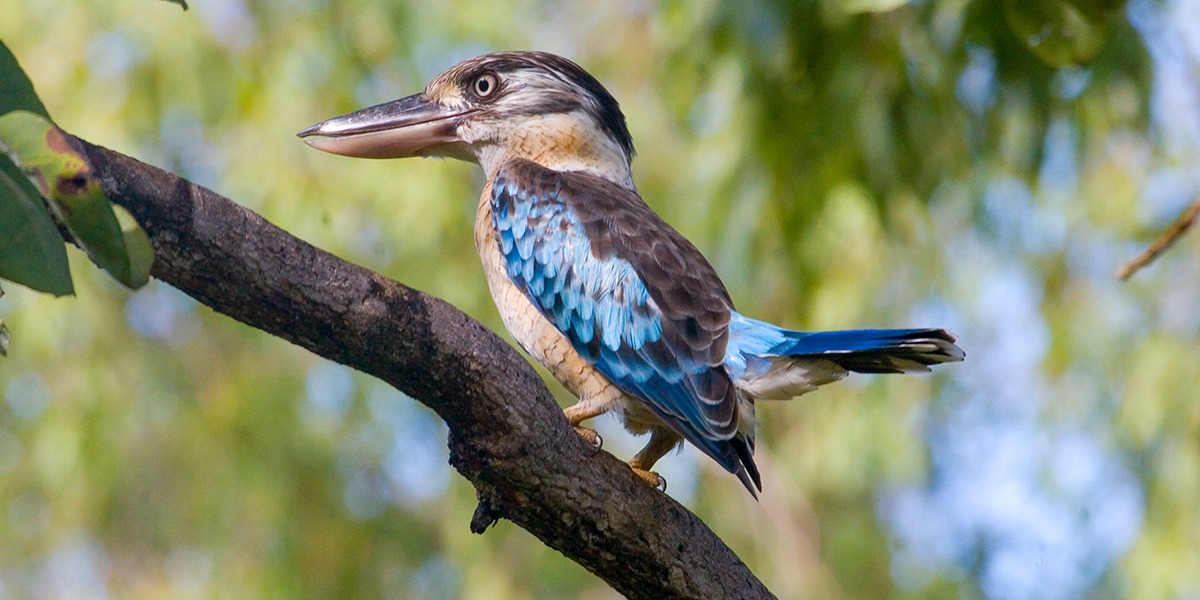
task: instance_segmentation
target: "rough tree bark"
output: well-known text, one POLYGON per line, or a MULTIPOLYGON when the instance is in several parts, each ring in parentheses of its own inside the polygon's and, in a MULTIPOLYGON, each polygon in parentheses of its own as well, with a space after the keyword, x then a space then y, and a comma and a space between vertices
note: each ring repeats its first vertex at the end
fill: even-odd
POLYGON ((148 233, 156 253, 152 274, 218 311, 337 362, 378 377, 433 409, 449 426, 450 463, 475 486, 479 504, 470 529, 478 534, 501 517, 516 523, 631 598, 773 598, 739 558, 705 524, 672 499, 642 482, 620 461, 587 445, 571 430, 551 396, 529 364, 495 334, 449 304, 333 256, 294 237, 234 202, 164 171, 77 138, 69 138, 110 199, 130 212, 148 233))

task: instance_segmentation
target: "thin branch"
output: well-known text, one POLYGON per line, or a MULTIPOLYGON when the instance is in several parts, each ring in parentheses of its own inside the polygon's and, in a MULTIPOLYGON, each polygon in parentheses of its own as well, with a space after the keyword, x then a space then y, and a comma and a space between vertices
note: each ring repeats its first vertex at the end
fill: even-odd
POLYGON ((773 598, 739 558, 705 524, 672 499, 641 481, 619 460, 595 450, 572 431, 551 396, 529 364, 491 331, 449 304, 333 256, 298 239, 224 197, 124 155, 71 138, 109 198, 129 211, 148 233, 156 253, 152 274, 221 313, 308 349, 314 353, 380 378, 433 409, 449 426, 450 463, 475 486, 480 505, 470 529, 480 531, 499 518, 509 519, 632 598, 773 598))
POLYGON ((1160 236, 1151 246, 1138 256, 1122 265, 1116 272, 1116 276, 1122 280, 1126 280, 1154 260, 1176 241, 1195 223, 1200 215, 1200 196, 1198 196, 1160 236))

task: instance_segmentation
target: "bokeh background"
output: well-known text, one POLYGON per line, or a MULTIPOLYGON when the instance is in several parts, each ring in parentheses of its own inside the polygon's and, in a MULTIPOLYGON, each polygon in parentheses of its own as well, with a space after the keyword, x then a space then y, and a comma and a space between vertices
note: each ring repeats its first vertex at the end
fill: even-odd
MULTIPOLYGON (((322 0, 192 0, 190 11, 158 1, 4 0, 0 36, 22 62, 55 120, 68 131, 180 174, 240 202, 305 240, 449 301, 501 332, 474 253, 470 226, 482 176, 473 165, 431 160, 372 162, 330 156, 308 149, 293 133, 318 120, 414 92, 456 60, 499 49, 544 49, 571 57, 597 76, 621 101, 640 153, 633 170, 646 201, 708 254, 744 313, 800 329, 947 326, 958 334, 969 360, 923 377, 855 377, 791 402, 762 406, 759 454, 766 487, 760 501, 691 448, 660 463, 671 494, 696 512, 783 598, 1197 598, 1200 590, 1200 236, 1193 235, 1126 284, 1112 270, 1142 249, 1200 190, 1200 3, 1195 0, 928 0, 513 2, 322 0)), ((0 311, 13 332, 12 355, 0 362, 0 598, 613 598, 616 594, 599 580, 506 521, 479 537, 467 532, 474 492, 447 464, 444 425, 429 411, 381 383, 222 317, 161 283, 130 294, 71 250, 78 297, 56 300, 8 284, 0 311)), ((599 423, 610 451, 627 458, 639 445, 609 417, 599 423)))

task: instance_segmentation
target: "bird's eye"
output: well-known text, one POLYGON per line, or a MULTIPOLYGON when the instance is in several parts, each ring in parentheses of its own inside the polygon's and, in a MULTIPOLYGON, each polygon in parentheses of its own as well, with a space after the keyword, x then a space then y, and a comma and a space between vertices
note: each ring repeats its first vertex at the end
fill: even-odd
POLYGON ((499 81, 497 76, 492 73, 486 73, 476 78, 473 84, 473 91, 478 98, 485 98, 493 94, 499 86, 499 81))

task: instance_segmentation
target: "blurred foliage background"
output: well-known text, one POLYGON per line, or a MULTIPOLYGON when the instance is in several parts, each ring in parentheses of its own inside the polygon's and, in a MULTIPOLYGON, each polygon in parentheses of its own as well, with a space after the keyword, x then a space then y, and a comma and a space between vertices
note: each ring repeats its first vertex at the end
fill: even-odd
MULTIPOLYGON (((482 178, 474 166, 444 161, 360 161, 317 153, 294 138, 295 131, 324 118, 411 93, 456 60, 498 49, 542 49, 570 56, 602 80, 622 103, 640 151, 633 172, 647 201, 707 253, 744 313, 797 328, 948 326, 958 334, 969 358, 930 377, 858 377, 760 411, 761 503, 691 448, 660 463, 672 494, 700 515, 782 598, 1180 598, 1200 595, 1200 256, 1194 235, 1125 285, 1111 275, 1200 192, 1200 4, 1194 0, 926 0, 515 2, 316 0, 194 0, 188 13, 165 1, 8 0, 0 20, 0 36, 20 59, 57 123, 72 133, 180 174, 237 200, 305 240, 445 299, 502 332, 474 254, 470 223, 482 178)), ((224 318, 160 283, 130 295, 72 249, 78 297, 56 300, 9 285, 0 309, 13 334, 11 356, 0 363, 0 598, 612 598, 608 586, 507 522, 479 537, 468 533, 474 493, 446 464, 445 428, 428 410, 380 383, 224 318)), ((609 451, 626 458, 638 447, 610 418, 600 421, 609 451)))

